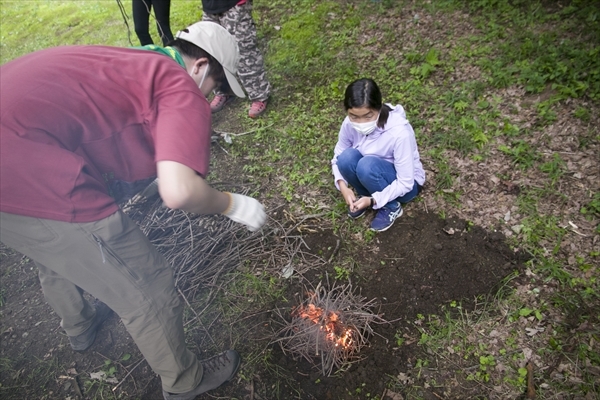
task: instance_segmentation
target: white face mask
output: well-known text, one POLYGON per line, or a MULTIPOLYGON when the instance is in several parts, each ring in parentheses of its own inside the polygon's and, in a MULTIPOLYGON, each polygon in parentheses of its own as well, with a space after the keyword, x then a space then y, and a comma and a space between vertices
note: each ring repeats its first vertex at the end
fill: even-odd
POLYGON ((366 136, 373 132, 377 126, 379 116, 379 114, 375 120, 363 123, 358 123, 350 121, 351 126, 358 132, 366 136))

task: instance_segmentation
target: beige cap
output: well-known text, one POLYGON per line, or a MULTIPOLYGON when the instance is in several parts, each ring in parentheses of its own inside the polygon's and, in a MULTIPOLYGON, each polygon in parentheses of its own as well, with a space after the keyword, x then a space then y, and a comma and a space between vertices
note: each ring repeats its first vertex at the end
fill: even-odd
POLYGON ((239 97, 245 97, 245 94, 236 77, 239 58, 239 50, 235 39, 227 30, 217 23, 206 21, 200 21, 186 28, 188 32, 182 31, 177 32, 176 37, 190 42, 203 49, 217 60, 223 67, 228 82, 235 95, 239 97))

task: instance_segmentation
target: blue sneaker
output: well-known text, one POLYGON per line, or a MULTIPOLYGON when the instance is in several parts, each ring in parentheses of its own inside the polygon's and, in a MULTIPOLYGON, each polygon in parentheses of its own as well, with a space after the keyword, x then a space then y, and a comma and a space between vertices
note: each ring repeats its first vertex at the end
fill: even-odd
POLYGON ((403 209, 399 202, 395 201, 387 204, 385 206, 378 210, 376 215, 371 224, 370 228, 374 231, 381 232, 386 230, 390 228, 393 224, 395 220, 403 214, 403 209))
POLYGON ((363 216, 367 210, 367 208, 366 208, 353 212, 348 207, 348 216, 353 219, 357 219, 363 216))
MULTIPOLYGON (((348 207, 348 216, 353 219, 357 219, 363 217, 366 211, 367 211, 368 207, 365 208, 354 212, 353 213, 350 209, 350 207, 348 207)), ((357 199, 357 200, 363 197, 362 195, 359 195, 357 199)))

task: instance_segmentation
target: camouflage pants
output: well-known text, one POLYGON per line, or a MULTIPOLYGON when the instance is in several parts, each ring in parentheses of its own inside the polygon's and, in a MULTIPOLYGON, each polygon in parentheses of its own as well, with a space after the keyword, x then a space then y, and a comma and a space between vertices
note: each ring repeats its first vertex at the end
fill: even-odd
POLYGON ((269 97, 270 89, 270 85, 266 77, 263 56, 257 45, 257 34, 255 25, 252 16, 252 4, 250 0, 244 4, 238 5, 223 13, 219 14, 203 14, 202 20, 215 22, 221 25, 236 38, 240 54, 240 59, 238 67, 238 76, 250 100, 264 101, 269 97))

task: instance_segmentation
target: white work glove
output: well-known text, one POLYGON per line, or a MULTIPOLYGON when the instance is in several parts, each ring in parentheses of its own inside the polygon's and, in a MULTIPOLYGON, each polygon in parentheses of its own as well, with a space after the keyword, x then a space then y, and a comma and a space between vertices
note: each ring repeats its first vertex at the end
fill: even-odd
POLYGON ((227 209, 222 214, 236 222, 241 223, 247 226, 248 230, 255 231, 261 228, 264 224, 266 220, 266 214, 264 210, 264 206, 259 202, 256 199, 243 195, 226 192, 230 198, 230 203, 227 209))

